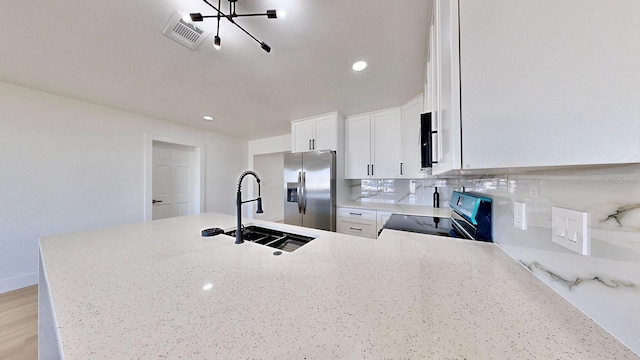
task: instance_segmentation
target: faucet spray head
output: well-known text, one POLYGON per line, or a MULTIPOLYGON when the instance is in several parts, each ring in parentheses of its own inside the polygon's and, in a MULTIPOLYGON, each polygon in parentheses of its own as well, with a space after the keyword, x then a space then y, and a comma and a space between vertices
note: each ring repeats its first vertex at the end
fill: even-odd
POLYGON ((256 213, 258 214, 262 214, 263 212, 262 205, 262 201, 261 197, 258 197, 257 200, 257 208, 256 213))

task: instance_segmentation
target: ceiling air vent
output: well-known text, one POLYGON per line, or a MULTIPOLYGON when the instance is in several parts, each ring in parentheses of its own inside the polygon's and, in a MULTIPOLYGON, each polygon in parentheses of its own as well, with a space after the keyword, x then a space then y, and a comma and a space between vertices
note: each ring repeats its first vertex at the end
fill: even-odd
POLYGON ((192 50, 196 50, 208 35, 210 32, 193 24, 182 20, 182 15, 176 10, 174 10, 163 32, 164 35, 185 46, 192 50))

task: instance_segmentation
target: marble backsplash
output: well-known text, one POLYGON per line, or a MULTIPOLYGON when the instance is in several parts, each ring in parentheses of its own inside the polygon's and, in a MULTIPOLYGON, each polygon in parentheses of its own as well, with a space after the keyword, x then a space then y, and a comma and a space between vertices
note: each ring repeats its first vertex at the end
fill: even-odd
POLYGON ((493 238, 508 254, 528 268, 547 284, 636 352, 640 354, 640 293, 640 164, 584 169, 569 169, 470 179, 448 179, 449 189, 473 191, 488 194, 493 200, 493 238), (552 205, 588 212, 588 226, 592 244, 590 256, 582 256, 552 242, 552 228, 551 209, 552 205), (513 201, 526 202, 527 231, 513 227, 513 201))
POLYGON ((364 203, 368 202, 404 205, 414 205, 433 206, 433 195, 436 189, 438 190, 440 202, 440 207, 449 207, 448 202, 453 191, 447 183, 447 179, 425 179, 411 180, 398 179, 394 180, 353 180, 351 186, 351 200, 358 201, 364 203))

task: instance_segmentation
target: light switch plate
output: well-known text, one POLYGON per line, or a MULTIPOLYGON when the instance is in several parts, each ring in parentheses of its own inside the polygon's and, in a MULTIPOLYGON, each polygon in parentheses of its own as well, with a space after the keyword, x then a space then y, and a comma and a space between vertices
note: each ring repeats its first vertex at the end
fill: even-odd
POLYGON ((591 244, 588 232, 588 219, 587 212, 579 211, 557 207, 552 207, 552 241, 566 248, 583 255, 589 256, 591 251, 591 244))
POLYGON ((524 230, 527 230, 526 211, 526 207, 525 203, 519 202, 514 201, 514 227, 524 230))

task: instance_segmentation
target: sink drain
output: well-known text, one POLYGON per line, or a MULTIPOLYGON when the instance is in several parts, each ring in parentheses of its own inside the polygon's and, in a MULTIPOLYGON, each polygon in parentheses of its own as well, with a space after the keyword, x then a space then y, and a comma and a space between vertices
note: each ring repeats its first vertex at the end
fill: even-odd
POLYGON ((282 251, 276 251, 272 254, 276 256, 283 254, 282 253, 282 251))

